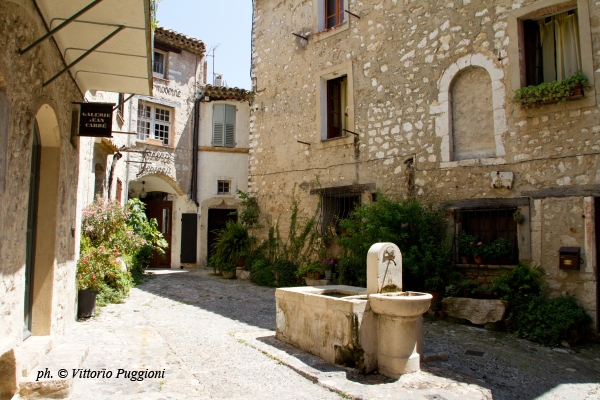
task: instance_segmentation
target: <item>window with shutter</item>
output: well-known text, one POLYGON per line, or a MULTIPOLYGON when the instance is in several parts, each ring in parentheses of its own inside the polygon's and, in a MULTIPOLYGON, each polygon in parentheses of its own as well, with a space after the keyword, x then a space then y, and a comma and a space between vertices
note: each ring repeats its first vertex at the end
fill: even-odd
POLYGON ((224 104, 214 104, 213 109, 213 146, 218 147, 235 147, 235 130, 236 110, 236 106, 224 104))

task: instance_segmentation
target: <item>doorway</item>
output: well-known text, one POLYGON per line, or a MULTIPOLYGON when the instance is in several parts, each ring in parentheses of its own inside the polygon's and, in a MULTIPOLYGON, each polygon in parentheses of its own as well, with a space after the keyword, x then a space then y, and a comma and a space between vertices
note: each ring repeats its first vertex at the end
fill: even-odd
POLYGON ((600 265, 600 201, 600 197, 596 197, 594 204, 595 231, 596 247, 596 263, 595 268, 596 290, 596 331, 600 334, 600 271, 599 273, 600 265))
POLYGON ((158 224, 157 228, 162 234, 168 245, 163 256, 156 251, 154 251, 152 258, 151 257, 149 268, 171 268, 171 249, 172 227, 172 201, 167 200, 167 193, 159 192, 152 192, 148 194, 147 198, 143 199, 146 205, 146 214, 149 219, 155 218, 158 224))
POLYGON ((220 230, 226 226, 227 221, 237 221, 237 215, 235 209, 209 209, 208 212, 207 241, 207 261, 214 252, 213 248, 217 238, 217 234, 216 231, 220 230))
POLYGON ((26 239, 26 260, 24 273, 25 277, 24 304, 24 315, 23 340, 31 336, 32 324, 33 275, 34 271, 36 232, 38 206, 39 182, 41 143, 37 120, 34 124, 33 141, 32 147, 30 179, 26 239))

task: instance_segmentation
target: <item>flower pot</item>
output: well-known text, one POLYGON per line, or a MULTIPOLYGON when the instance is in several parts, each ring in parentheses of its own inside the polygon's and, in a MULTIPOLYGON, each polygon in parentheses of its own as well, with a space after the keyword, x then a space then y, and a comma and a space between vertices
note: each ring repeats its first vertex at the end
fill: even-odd
POLYGON ((318 280, 322 279, 322 274, 319 272, 307 272, 306 278, 318 280))
POLYGON ((99 292, 91 290, 78 290, 78 299, 77 318, 88 318, 93 316, 95 309, 96 297, 99 292))
POLYGON ((479 265, 483 263, 483 257, 481 256, 474 256, 474 259, 475 263, 479 265))
POLYGON ((332 272, 330 271, 332 270, 326 270, 324 271, 325 275, 326 280, 327 279, 331 279, 332 272))
POLYGON ((222 272, 222 277, 225 279, 230 279, 235 278, 236 274, 236 272, 234 271, 229 271, 225 272, 226 271, 222 272))
POLYGON ((460 258, 461 264, 467 264, 469 263, 469 259, 468 256, 461 256, 460 258))

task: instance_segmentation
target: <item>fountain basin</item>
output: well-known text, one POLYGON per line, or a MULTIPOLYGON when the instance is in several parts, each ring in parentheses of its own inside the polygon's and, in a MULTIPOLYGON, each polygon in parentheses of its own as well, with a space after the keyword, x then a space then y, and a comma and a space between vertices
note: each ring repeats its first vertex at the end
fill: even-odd
POLYGON ((398 378, 403 374, 420 371, 420 343, 422 339, 422 316, 430 307, 432 296, 431 294, 415 292, 394 292, 396 293, 374 294, 368 295, 371 308, 378 318, 378 349, 377 353, 379 373, 392 378, 398 378))
POLYGON ((433 295, 427 293, 413 292, 394 292, 390 293, 373 294, 369 295, 371 309, 377 314, 399 317, 416 317, 421 315, 429 309, 433 295))
POLYGON ((368 301, 365 288, 340 285, 285 288, 276 289, 276 338, 323 358, 327 362, 352 366, 365 373, 370 372, 377 368, 377 319, 368 306, 368 301))

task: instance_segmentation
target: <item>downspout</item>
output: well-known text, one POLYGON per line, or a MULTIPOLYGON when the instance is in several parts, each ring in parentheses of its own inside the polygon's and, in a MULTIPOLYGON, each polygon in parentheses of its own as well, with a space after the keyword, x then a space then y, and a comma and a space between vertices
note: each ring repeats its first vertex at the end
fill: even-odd
POLYGON ((200 96, 195 100, 194 109, 194 117, 192 147, 192 169, 190 189, 190 198, 199 208, 198 195, 198 150, 199 140, 200 120, 201 114, 200 109, 201 105, 201 101, 204 96, 204 93, 200 93, 200 96))

